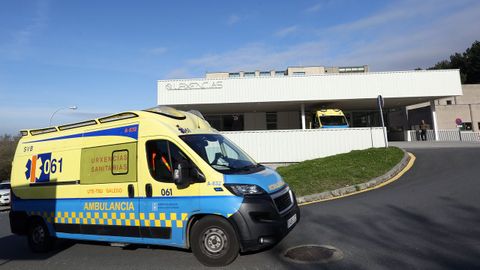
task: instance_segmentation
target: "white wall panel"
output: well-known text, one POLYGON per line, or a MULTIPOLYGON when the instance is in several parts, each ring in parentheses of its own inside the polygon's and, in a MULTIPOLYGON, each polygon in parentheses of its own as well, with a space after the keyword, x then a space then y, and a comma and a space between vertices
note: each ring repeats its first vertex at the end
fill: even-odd
POLYGON ((330 74, 303 76, 263 77, 216 79, 166 80, 158 80, 158 105, 212 104, 238 103, 295 101, 322 100, 334 100, 376 98, 379 93, 386 98, 419 97, 453 96, 462 94, 459 70, 435 70, 433 71, 413 71, 346 74, 330 74))
POLYGON ((382 128, 349 128, 345 129, 321 129, 299 130, 284 130, 250 131, 220 132, 234 142, 243 149, 258 162, 267 163, 296 162, 348 152, 352 150, 356 150, 365 149, 373 147, 384 147, 384 142, 382 128))

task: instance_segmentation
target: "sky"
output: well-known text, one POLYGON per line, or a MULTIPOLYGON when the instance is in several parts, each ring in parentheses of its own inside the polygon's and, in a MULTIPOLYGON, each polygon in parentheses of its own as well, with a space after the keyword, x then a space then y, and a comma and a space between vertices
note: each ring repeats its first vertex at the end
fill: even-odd
POLYGON ((48 127, 50 118, 56 110, 76 105, 78 110, 62 109, 51 120, 55 125, 84 120, 122 111, 148 108, 157 105, 156 81, 162 79, 203 77, 205 72, 226 71, 284 69, 289 66, 302 65, 345 66, 369 65, 370 71, 412 70, 418 67, 427 68, 457 52, 462 52, 476 40, 480 40, 480 0, 428 0, 358 1, 354 0, 238 1, 164 1, 84 0, 80 1, 40 0, 1 0, 0 5, 0 134, 17 134, 20 129, 48 127))

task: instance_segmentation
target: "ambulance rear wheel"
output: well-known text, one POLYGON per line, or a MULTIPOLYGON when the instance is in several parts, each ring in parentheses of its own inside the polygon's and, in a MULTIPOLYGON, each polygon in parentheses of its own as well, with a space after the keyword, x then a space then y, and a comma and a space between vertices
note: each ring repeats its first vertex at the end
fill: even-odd
POLYGON ((192 228, 190 242, 193 253, 198 260, 203 264, 207 266, 225 266, 233 262, 238 255, 239 251, 239 244, 234 230, 231 224, 227 220, 220 217, 208 216, 197 221, 192 228))
POLYGON ((48 229, 42 219, 32 219, 29 225, 27 239, 28 237, 28 243, 31 250, 36 253, 48 252, 53 248, 54 238, 50 236, 48 229))

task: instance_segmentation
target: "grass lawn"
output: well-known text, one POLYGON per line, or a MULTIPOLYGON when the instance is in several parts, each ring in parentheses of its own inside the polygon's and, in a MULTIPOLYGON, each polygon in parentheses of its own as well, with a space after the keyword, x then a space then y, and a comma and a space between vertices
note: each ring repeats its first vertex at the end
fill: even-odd
POLYGON ((362 183, 374 178, 382 175, 388 171, 401 161, 404 153, 399 148, 393 147, 387 148, 372 148, 364 150, 355 150, 348 153, 331 156, 312 160, 308 160, 300 163, 278 168, 277 171, 296 193, 296 196, 302 196, 362 183))

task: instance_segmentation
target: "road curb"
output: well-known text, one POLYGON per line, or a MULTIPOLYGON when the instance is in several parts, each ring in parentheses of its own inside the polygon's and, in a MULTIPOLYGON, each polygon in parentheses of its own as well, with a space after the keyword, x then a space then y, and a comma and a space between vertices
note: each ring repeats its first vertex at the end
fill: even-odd
POLYGON ((414 159, 414 155, 410 154, 403 149, 400 149, 403 151, 404 155, 401 161, 385 174, 375 178, 363 183, 332 190, 310 195, 303 196, 297 198, 297 202, 300 206, 312 203, 334 199, 340 198, 369 190, 380 186, 380 185, 394 179, 397 176, 407 167, 412 158, 414 159))

